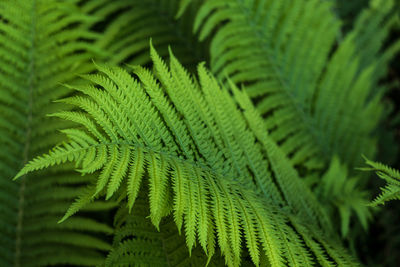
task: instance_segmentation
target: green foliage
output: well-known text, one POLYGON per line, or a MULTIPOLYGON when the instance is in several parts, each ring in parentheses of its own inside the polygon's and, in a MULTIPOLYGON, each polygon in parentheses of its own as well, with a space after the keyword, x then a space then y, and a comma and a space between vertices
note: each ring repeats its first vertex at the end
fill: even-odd
POLYGON ((351 1, 343 0, 332 0, 334 3, 335 10, 340 17, 343 18, 344 22, 350 24, 354 22, 354 18, 356 18, 360 11, 361 11, 366 7, 367 7, 370 1, 366 0, 355 0, 351 1))
POLYGON ((376 162, 366 159, 366 163, 369 167, 360 168, 361 170, 370 171, 375 171, 378 176, 386 182, 385 186, 381 188, 382 192, 371 204, 372 206, 376 206, 381 204, 385 204, 385 202, 392 200, 400 199, 400 174, 398 170, 394 169, 383 164, 378 162, 376 162))
POLYGON ((359 183, 360 177, 349 177, 347 169, 343 164, 341 164, 338 158, 334 156, 329 168, 319 181, 314 181, 317 185, 315 191, 321 201, 325 202, 327 207, 334 207, 334 210, 330 211, 335 219, 337 213, 340 217, 340 228, 343 237, 346 237, 349 233, 351 218, 353 214, 356 215, 362 227, 367 231, 368 221, 372 218, 371 213, 367 206, 368 202, 367 198, 368 196, 368 191, 360 190, 357 186, 359 183))
MULTIPOLYGON (((5 0, 0 2, 0 210, 0 266, 345 266, 359 266, 358 254, 365 262, 364 251, 359 247, 361 233, 366 237, 373 213, 366 200, 373 190, 367 179, 353 169, 360 165, 361 153, 370 158, 387 153, 386 147, 395 147, 384 128, 389 112, 384 94, 391 88, 383 81, 394 75, 388 65, 400 49, 400 41, 391 33, 399 24, 399 4, 392 0, 353 1, 284 0, 5 0)), ((388 182, 372 206, 399 197, 399 173, 383 165, 367 160, 367 164, 388 182)))
POLYGON ((151 54, 154 64, 156 77, 149 71, 141 67, 133 67, 134 73, 140 80, 135 80, 123 69, 101 66, 96 67, 104 74, 85 75, 91 84, 73 87, 82 93, 59 101, 78 107, 80 111, 65 111, 54 114, 78 123, 81 127, 63 130, 70 140, 53 149, 49 154, 37 158, 27 164, 16 177, 22 176, 31 171, 70 161, 84 174, 100 171, 99 177, 90 191, 71 206, 63 220, 73 214, 98 194, 110 200, 119 189, 126 192, 129 211, 133 207, 143 179, 148 180, 148 192, 151 221, 158 230, 162 218, 172 213, 179 232, 184 227, 189 254, 197 241, 210 259, 214 255, 216 243, 230 266, 238 266, 241 260, 241 248, 246 246, 254 264, 260 265, 260 254, 265 253, 270 265, 311 265, 313 260, 308 248, 323 265, 331 260, 325 253, 342 265, 354 264, 351 258, 340 253, 333 240, 313 233, 329 228, 329 220, 310 191, 302 182, 282 152, 266 134, 263 123, 244 94, 232 85, 231 89, 239 103, 235 101, 226 88, 220 88, 217 82, 201 64, 198 68, 198 81, 189 75, 172 54, 169 69, 152 48, 151 54), (308 240, 301 235, 308 230, 308 237, 315 240, 308 240), (268 160, 273 165, 271 173, 268 169, 268 160), (227 110, 235 123, 227 118, 227 110), (239 106, 244 109, 244 113, 239 112, 239 106), (315 248, 322 245, 322 250, 315 248))
MULTIPOLYGON (((148 202, 140 196, 135 203, 135 208, 130 215, 125 207, 120 208, 115 218, 115 223, 116 231, 113 248, 107 258, 105 266, 125 266, 133 262, 144 265, 151 266, 205 266, 207 262, 207 256, 202 252, 200 247, 195 247, 189 255, 186 245, 185 239, 177 230, 176 226, 171 216, 161 222, 159 233, 146 217, 149 209, 148 202)), ((207 266, 224 266, 223 258, 215 255, 212 262, 207 266)))
MULTIPOLYGON (((90 177, 80 177, 73 173, 71 166, 24 176, 17 182, 13 182, 9 179, 34 155, 46 151, 61 140, 56 131, 65 124, 54 118, 45 117, 46 114, 60 108, 60 104, 52 106, 51 101, 69 94, 69 90, 58 83, 71 83, 78 74, 94 70, 90 59, 97 55, 98 48, 91 45, 97 35, 89 30, 89 25, 94 22, 95 18, 81 12, 73 2, 55 1, 1 1, 0 6, 0 84, 1 88, 0 101, 0 141, 2 148, 0 152, 0 209, 1 213, 0 226, 0 266, 31 266, 65 264, 94 265, 102 262, 102 251, 108 251, 110 246, 104 239, 104 235, 112 233, 114 229, 90 216, 77 216, 67 223, 58 225, 57 221, 77 195, 77 191, 85 183, 89 181, 90 177)), ((94 206, 86 206, 87 210, 102 210, 112 208, 112 203, 99 203, 94 206)))
POLYGON ((110 55, 109 64, 117 64, 121 62, 142 65, 148 64, 151 60, 148 54, 149 42, 150 37, 153 41, 154 45, 158 47, 161 55, 168 55, 168 46, 172 46, 175 52, 184 64, 192 65, 207 58, 205 47, 200 45, 195 37, 191 34, 192 24, 192 19, 194 10, 188 9, 185 15, 178 21, 174 19, 179 7, 179 1, 175 0, 117 0, 113 1, 105 0, 93 0, 84 5, 84 11, 98 17, 108 19, 108 23, 104 25, 104 21, 100 21, 96 26, 100 31, 104 31, 102 38, 98 40, 97 45, 99 46, 110 55))
POLYGON ((387 62, 399 48, 399 42, 384 53, 381 52, 382 44, 394 22, 394 18, 390 16, 394 1, 372 1, 369 9, 363 11, 352 29, 337 46, 337 39, 340 34, 340 21, 331 13, 332 4, 328 1, 311 0, 305 3, 301 0, 291 1, 218 1, 210 0, 204 2, 195 18, 194 31, 199 32, 200 39, 213 34, 210 46, 211 69, 219 77, 229 76, 234 83, 246 85, 246 90, 251 97, 257 98, 257 108, 264 117, 272 137, 278 142, 294 164, 304 166, 309 169, 322 168, 335 153, 345 162, 352 166, 360 162, 360 154, 373 155, 376 149, 375 139, 370 136, 380 121, 383 107, 380 101, 383 90, 377 91, 377 83, 386 73, 387 62), (370 37, 373 31, 374 35, 373 41, 370 37), (223 20, 225 25, 219 27, 223 20))

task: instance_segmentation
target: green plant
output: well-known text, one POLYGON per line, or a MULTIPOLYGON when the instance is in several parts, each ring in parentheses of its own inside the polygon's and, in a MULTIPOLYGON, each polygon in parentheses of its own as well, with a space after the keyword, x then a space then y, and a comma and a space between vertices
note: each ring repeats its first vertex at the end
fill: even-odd
POLYGON ((318 180, 313 182, 319 183, 315 192, 321 202, 326 203, 325 206, 331 209, 332 217, 336 216, 335 211, 340 217, 340 222, 341 220, 340 228, 342 236, 346 237, 349 233, 351 218, 353 214, 356 216, 364 230, 367 230, 368 222, 371 218, 371 212, 367 206, 368 192, 357 187, 359 185, 361 177, 358 176, 354 177, 349 177, 347 168, 340 163, 339 158, 334 156, 327 172, 318 180))
POLYGON ((382 45, 398 19, 393 11, 394 1, 374 0, 363 10, 348 33, 342 33, 342 22, 333 11, 332 1, 178 0, 19 0, 0 2, 0 142, 3 146, 0 155, 0 212, 0 266, 88 265, 123 266, 240 266, 358 266, 356 242, 367 231, 372 212, 367 205, 368 183, 352 169, 360 163, 360 154, 375 157, 380 136, 375 133, 386 116, 382 99, 388 88, 381 80, 387 76, 387 65, 400 48, 400 41, 382 45), (344 240, 352 245, 353 251, 347 249, 344 240))
POLYGON ((381 193, 371 204, 372 206, 376 206, 381 204, 385 204, 385 202, 392 200, 400 199, 400 174, 398 170, 391 168, 384 164, 366 159, 366 164, 370 166, 368 167, 359 168, 362 170, 369 171, 375 171, 378 176, 386 182, 386 186, 381 188, 381 193))
MULTIPOLYGON (((311 233, 324 230, 329 233, 329 220, 309 190, 300 180, 284 155, 268 137, 261 118, 256 113, 246 95, 234 90, 239 103, 235 103, 226 89, 220 89, 216 80, 200 65, 199 70, 199 81, 192 80, 172 54, 169 70, 153 50, 152 55, 154 66, 160 85, 152 74, 145 69, 135 68, 135 75, 139 77, 140 83, 120 69, 97 67, 104 75, 90 75, 85 77, 95 84, 73 87, 83 93, 60 101, 75 106, 85 112, 67 111, 54 114, 80 124, 86 129, 75 128, 62 130, 67 134, 69 141, 55 148, 47 155, 37 158, 26 165, 16 177, 22 176, 31 171, 70 161, 84 174, 100 170, 100 176, 67 212, 62 221, 99 195, 110 199, 119 189, 127 195, 129 210, 132 209, 144 175, 149 180, 148 191, 151 221, 158 229, 162 218, 172 213, 179 231, 184 226, 187 245, 190 251, 197 241, 209 257, 213 256, 216 243, 224 255, 227 265, 235 266, 240 263, 241 243, 245 243, 252 260, 257 266, 260 262, 259 255, 264 250, 271 265, 292 264, 309 265, 313 261, 303 243, 323 265, 330 261, 317 247, 333 241, 311 233), (302 223, 308 226, 308 237, 302 237, 302 223), (272 164, 272 174, 268 170, 267 158, 272 164), (245 110, 243 116, 238 109, 238 104, 245 110), (230 123, 226 110, 235 124, 230 123), (286 212, 281 211, 281 207, 286 207, 286 212)), ((352 260, 343 255, 335 255, 326 248, 326 252, 338 263, 348 265, 352 260)))
MULTIPOLYGON (((81 12, 72 3, 55 1, 1 1, 0 6, 0 63, 0 82, 1 86, 0 105, 1 178, 0 195, 1 202, 0 239, 0 266, 18 266, 66 264, 77 264, 90 265, 99 264, 102 260, 102 251, 108 251, 110 246, 103 236, 113 232, 112 228, 89 214, 77 216, 64 225, 56 223, 69 205, 77 196, 76 192, 90 177, 76 177, 71 166, 22 177, 18 182, 12 182, 9 178, 23 166, 33 155, 44 152, 61 140, 56 131, 65 124, 45 115, 60 108, 60 104, 50 105, 51 101, 67 95, 71 92, 59 83, 64 82, 69 83, 76 79, 76 75, 93 70, 91 59, 97 55, 97 48, 90 43, 97 37, 88 30, 94 18, 81 12)), ((110 209, 114 204, 98 202, 94 205, 85 207, 87 211, 110 209)))

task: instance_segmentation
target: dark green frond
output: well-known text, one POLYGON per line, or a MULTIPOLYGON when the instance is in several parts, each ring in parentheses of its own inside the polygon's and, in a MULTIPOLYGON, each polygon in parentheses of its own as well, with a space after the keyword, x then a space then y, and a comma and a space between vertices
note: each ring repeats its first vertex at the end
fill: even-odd
POLYGON ((245 84, 247 92, 257 104, 257 108, 264 116, 271 136, 285 152, 293 164, 311 169, 321 169, 336 154, 351 167, 359 161, 359 154, 373 155, 376 148, 375 139, 370 135, 381 118, 383 106, 380 102, 382 94, 377 83, 386 73, 388 61, 399 49, 400 45, 396 44, 382 52, 382 44, 393 24, 394 18, 391 13, 394 1, 373 1, 370 8, 362 12, 352 31, 340 40, 340 21, 332 14, 332 1, 306 0, 286 1, 266 1, 240 0, 218 1, 204 1, 196 16, 194 31, 198 32, 200 40, 211 35, 210 53, 211 59, 211 69, 220 79, 229 76, 235 84, 245 84), (370 39, 372 32, 375 37, 370 39))
MULTIPOLYGON (((59 83, 73 82, 77 75, 94 69, 91 59, 99 54, 99 50, 91 44, 98 38, 98 34, 89 31, 89 27, 97 19, 81 12, 75 1, 18 0, 14 1, 1 1, 0 7, 0 143, 2 148, 0 152, 0 209, 1 213, 0 226, 0 266, 11 266, 86 265, 92 266, 102 262, 103 253, 111 247, 105 240, 105 236, 113 232, 112 228, 86 216, 80 215, 63 224, 57 224, 72 200, 77 197, 77 190, 84 184, 90 182, 90 176, 82 177, 71 171, 73 166, 67 166, 24 176, 18 181, 11 181, 13 177, 29 158, 42 153, 62 140, 57 132, 60 128, 69 127, 71 123, 62 122, 54 117, 44 117, 48 113, 65 106, 61 104, 51 104, 54 99, 67 96, 71 91, 59 83)), ((98 203, 99 208, 106 208, 111 206, 98 203)))
POLYGON ((86 12, 94 14, 93 15, 103 19, 94 26, 105 33, 97 42, 97 46, 101 47, 108 53, 109 59, 108 63, 119 63, 123 62, 133 64, 143 65, 151 62, 148 52, 149 46, 149 39, 152 39, 154 45, 159 50, 161 55, 165 56, 168 55, 168 47, 172 46, 178 57, 185 65, 192 66, 198 62, 207 59, 206 47, 198 43, 197 39, 192 33, 192 27, 195 10, 191 7, 178 21, 175 17, 178 10, 179 0, 118 0, 114 1, 104 0, 98 0, 94 1, 90 1, 83 7, 86 12), (108 23, 104 24, 105 19, 108 23))
POLYGON ((331 5, 325 1, 305 1, 301 0, 291 1, 235 1, 205 1, 197 15, 194 30, 199 31, 200 39, 213 33, 210 49, 211 57, 211 70, 222 78, 227 74, 235 84, 246 84, 246 89, 251 97, 263 96, 257 105, 258 110, 266 116, 267 127, 271 132, 271 136, 278 142, 294 164, 306 164, 310 169, 321 165, 316 156, 320 146, 324 151, 327 145, 321 133, 310 116, 313 94, 324 69, 328 55, 333 46, 340 23, 334 18, 330 12, 331 5), (222 21, 226 21, 223 26, 218 27, 222 21))
POLYGON ((343 237, 346 237, 349 233, 350 225, 353 217, 356 216, 362 227, 367 231, 368 223, 372 216, 370 208, 367 206, 368 202, 368 192, 359 189, 356 185, 360 184, 360 177, 349 177, 347 169, 343 164, 341 164, 338 158, 334 156, 329 168, 319 181, 316 181, 316 187, 315 191, 319 199, 326 204, 326 208, 331 207, 331 218, 338 218, 337 221, 343 237))

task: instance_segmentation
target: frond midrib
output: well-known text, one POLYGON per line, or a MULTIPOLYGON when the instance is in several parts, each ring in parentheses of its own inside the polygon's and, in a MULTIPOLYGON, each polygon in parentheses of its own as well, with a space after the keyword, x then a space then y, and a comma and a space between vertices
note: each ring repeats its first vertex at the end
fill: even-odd
MULTIPOLYGON (((36 27, 36 0, 32 0, 31 16, 30 35, 30 47, 28 53, 28 57, 29 61, 28 66, 28 70, 29 74, 28 79, 28 105, 27 124, 25 142, 23 150, 23 165, 27 164, 29 159, 31 143, 32 139, 31 135, 32 131, 33 109, 33 91, 35 84, 35 49, 36 27)), ((16 233, 15 252, 15 256, 14 263, 15 267, 19 267, 21 259, 21 244, 24 213, 25 192, 26 186, 26 174, 20 182, 20 186, 18 194, 18 207, 17 220, 16 233)))
MULTIPOLYGON (((114 141, 110 142, 91 144, 84 147, 77 148, 71 149, 59 155, 59 158, 63 158, 67 155, 70 155, 75 153, 79 153, 90 149, 91 148, 96 148, 104 146, 106 147, 111 146, 126 146, 131 147, 135 149, 142 149, 144 152, 158 154, 163 156, 166 158, 170 159, 174 162, 178 162, 180 163, 189 165, 196 169, 200 169, 205 172, 212 173, 222 178, 226 181, 229 181, 230 184, 234 183, 238 183, 238 182, 222 173, 203 164, 199 162, 196 162, 178 157, 165 151, 161 151, 155 150, 149 147, 140 144, 127 141, 114 141)), ((31 172, 24 167, 15 177, 14 179, 22 177, 25 175, 25 172, 31 172)), ((57 157, 53 155, 51 159, 56 159, 57 157)), ((62 145, 54 148, 62 148, 62 145)), ((30 164, 25 165, 29 167, 30 164)), ((71 144, 67 142, 66 144, 71 144)))
MULTIPOLYGON (((247 25, 254 33, 254 35, 259 41, 261 49, 264 51, 264 55, 268 58, 268 61, 272 63, 271 66, 275 73, 279 83, 284 88, 279 92, 283 92, 288 98, 291 104, 297 112, 297 114, 302 122, 302 124, 307 131, 312 137, 310 139, 317 143, 319 148, 319 151, 324 159, 328 159, 331 152, 328 143, 322 139, 318 133, 322 132, 322 130, 319 130, 316 126, 315 120, 311 114, 307 114, 303 104, 297 101, 295 96, 289 89, 290 87, 287 83, 285 79, 282 75, 281 67, 276 63, 277 61, 271 54, 269 49, 268 44, 263 37, 263 33, 258 29, 256 28, 255 23, 248 23, 247 25)), ((240 9, 245 15, 247 21, 251 21, 252 19, 251 15, 248 8, 244 5, 242 0, 236 0, 240 9)))

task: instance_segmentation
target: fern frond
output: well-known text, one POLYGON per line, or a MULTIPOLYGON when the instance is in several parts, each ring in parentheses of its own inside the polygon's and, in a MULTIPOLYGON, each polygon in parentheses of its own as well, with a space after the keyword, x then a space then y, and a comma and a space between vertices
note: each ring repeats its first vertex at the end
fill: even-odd
POLYGON ((336 41, 340 34, 340 22, 332 12, 332 1, 306 1, 302 0, 290 1, 262 1, 242 0, 219 1, 209 0, 203 2, 197 13, 193 30, 199 33, 200 40, 207 37, 211 38, 210 51, 212 72, 222 79, 227 75, 236 84, 245 84, 247 91, 257 105, 257 109, 264 115, 271 137, 279 144, 294 165, 319 170, 329 163, 332 156, 336 154, 351 167, 358 162, 360 154, 373 155, 376 145, 371 135, 382 115, 381 93, 377 93, 379 87, 377 83, 386 73, 388 61, 399 49, 398 43, 382 52, 382 44, 395 21, 390 11, 395 1, 373 1, 372 6, 361 14, 353 30, 340 41, 336 41), (367 42, 372 31, 376 37, 372 42, 367 42))
POLYGON ((191 66, 200 61, 207 59, 206 47, 198 42, 196 37, 192 33, 193 16, 195 12, 193 8, 188 8, 187 12, 178 20, 174 17, 178 11, 179 5, 179 0, 132 0, 128 1, 122 0, 111 1, 105 0, 99 0, 86 2, 82 7, 85 12, 92 14, 96 17, 101 18, 100 22, 93 26, 100 31, 104 32, 102 38, 98 39, 97 44, 101 48, 108 53, 108 64, 118 64, 122 62, 137 65, 144 65, 152 62, 148 54, 149 44, 148 40, 152 39, 154 46, 158 49, 160 54, 164 56, 168 55, 168 46, 172 46, 175 52, 185 65, 191 66), (104 23, 105 20, 109 22, 104 23))
POLYGON ((385 91, 385 87, 378 84, 378 81, 386 75, 388 63, 388 58, 396 54, 400 47, 398 42, 383 51, 382 45, 394 23, 394 18, 391 13, 394 1, 381 1, 371 1, 371 6, 362 12, 356 22, 354 28, 345 38, 333 55, 322 80, 318 95, 319 101, 316 100, 315 111, 317 123, 323 123, 327 138, 332 141, 332 146, 343 148, 336 151, 340 158, 351 167, 359 163, 359 154, 374 155, 376 148, 376 141, 372 134, 373 129, 375 129, 382 118, 384 106, 381 101, 382 96, 385 91), (367 41, 369 32, 375 32, 376 39, 372 42, 367 41), (337 111, 331 111, 334 106, 337 111), (335 94, 335 101, 331 100, 335 94), (370 118, 363 121, 362 118, 370 118), (363 123, 357 123, 362 119, 363 123))
POLYGON ((382 204, 385 204, 385 202, 392 200, 400 199, 400 173, 399 171, 381 163, 372 161, 365 158, 366 162, 370 167, 359 168, 360 170, 371 171, 375 171, 378 176, 382 179, 386 181, 386 186, 381 188, 382 191, 380 195, 376 197, 374 201, 370 205, 375 206, 382 204))
POLYGON ((346 166, 340 163, 339 157, 334 157, 329 168, 318 183, 317 183, 315 191, 321 201, 325 202, 327 207, 336 207, 330 211, 332 215, 331 218, 338 218, 337 213, 340 217, 340 230, 342 234, 342 237, 346 237, 349 233, 351 218, 356 215, 362 227, 367 231, 368 223, 372 216, 371 211, 367 205, 368 201, 367 199, 368 195, 367 191, 360 190, 357 186, 359 182, 360 177, 349 177, 346 166))
MULTIPOLYGON (((201 248, 197 247, 189 254, 186 245, 185 238, 179 234, 171 217, 164 218, 160 226, 160 231, 157 230, 147 217, 149 209, 149 204, 145 197, 141 194, 135 204, 135 208, 130 214, 125 206, 120 208, 117 213, 115 222, 116 230, 114 238, 113 247, 106 259, 105 266, 133 266, 146 265, 151 266, 155 265, 164 266, 205 266, 207 262, 207 257, 202 253, 201 248)), ((212 262, 207 266, 220 266, 224 265, 224 259, 215 255, 212 262)))
MULTIPOLYGON (((135 210, 135 203, 142 183, 146 179, 151 223, 161 230, 163 217, 172 216, 179 231, 184 230, 187 247, 190 253, 198 242, 206 253, 210 262, 217 245, 229 267, 240 265, 242 251, 245 246, 254 264, 259 265, 265 256, 271 266, 295 266, 299 264, 312 265, 313 259, 310 249, 316 258, 328 261, 330 257, 338 264, 357 264, 337 247, 335 237, 328 233, 321 235, 325 220, 318 203, 309 192, 283 153, 263 130, 263 122, 246 97, 236 102, 227 88, 221 87, 213 76, 201 64, 198 68, 199 81, 189 74, 171 53, 170 63, 168 67, 152 47, 151 55, 154 65, 154 74, 140 66, 133 69, 136 79, 118 67, 96 66, 101 73, 84 76, 93 83, 73 86, 81 94, 61 100, 76 107, 76 113, 57 113, 66 118, 73 116, 80 127, 64 131, 69 139, 48 153, 31 161, 17 174, 17 178, 29 172, 68 162, 74 162, 77 169, 84 174, 98 170, 99 174, 94 186, 80 199, 66 216, 72 215, 82 205, 96 197, 104 196, 111 199, 127 196, 129 210, 135 210), (255 119, 240 112, 239 107, 243 107, 259 119, 255 119), (309 243, 316 247, 321 246, 321 250, 309 248, 303 234, 310 238, 309 243), (295 227, 308 229, 306 233, 297 231, 295 227), (269 170, 270 163, 276 166, 269 170)), ((135 243, 127 242, 118 253, 127 254, 127 249, 134 249, 135 243)), ((241 95, 239 90, 233 86, 234 95, 241 95)))
MULTIPOLYGON (((110 245, 105 240, 105 236, 112 233, 112 228, 84 215, 77 216, 69 222, 58 225, 57 222, 73 200, 77 197, 77 191, 83 184, 91 182, 90 176, 82 177, 71 171, 73 166, 66 166, 34 174, 26 175, 16 182, 11 179, 31 157, 42 153, 62 140, 57 133, 58 129, 73 125, 51 117, 44 117, 47 113, 52 112, 64 105, 50 103, 55 99, 66 96, 72 92, 59 83, 71 83, 77 75, 94 69, 90 59, 99 55, 100 50, 92 44, 99 36, 88 29, 97 19, 80 11, 76 1, 17 0, 0 2, 0 143, 2 147, 0 154, 0 208, 2 216, 0 222, 0 266, 9 266, 86 265, 92 266, 102 262, 104 250, 110 250, 110 245)), ((98 202, 92 209, 109 209, 113 204, 98 202)))
POLYGON ((315 163, 315 147, 326 146, 318 130, 310 118, 310 111, 309 104, 312 99, 313 89, 318 83, 318 77, 322 72, 329 52, 334 43, 336 31, 340 24, 330 13, 330 3, 318 1, 299 1, 291 2, 279 1, 205 1, 197 15, 194 30, 198 31, 201 39, 215 31, 212 38, 210 51, 211 55, 211 70, 219 76, 228 75, 235 84, 245 83, 249 95, 253 97, 263 96, 263 100, 258 103, 258 108, 261 113, 270 115, 267 121, 267 126, 275 140, 283 143, 282 147, 296 165, 308 160, 311 168, 315 163), (311 146, 315 139, 322 142, 316 146, 311 146), (227 20, 221 28, 217 27, 218 23, 227 20), (316 33, 320 37, 317 42, 314 37, 316 33), (314 10, 308 14, 306 10, 314 10), (306 12, 307 16, 302 15, 306 12))

